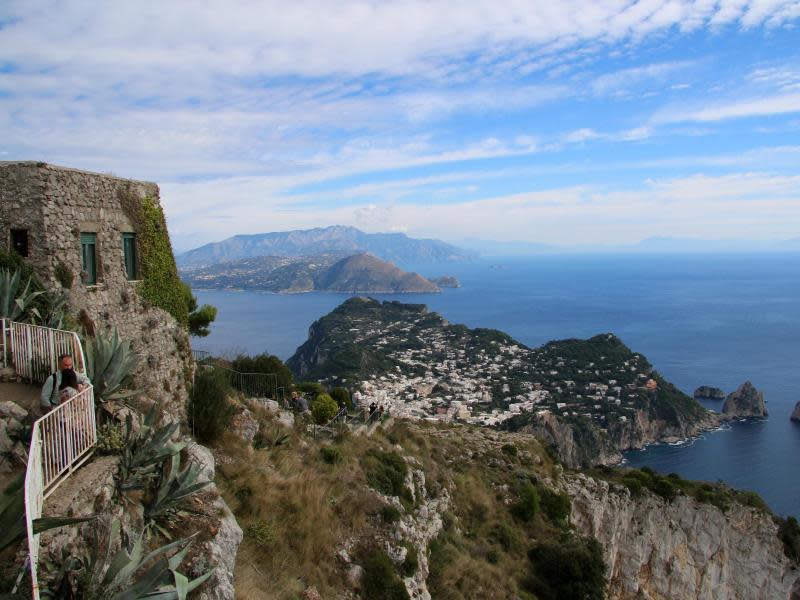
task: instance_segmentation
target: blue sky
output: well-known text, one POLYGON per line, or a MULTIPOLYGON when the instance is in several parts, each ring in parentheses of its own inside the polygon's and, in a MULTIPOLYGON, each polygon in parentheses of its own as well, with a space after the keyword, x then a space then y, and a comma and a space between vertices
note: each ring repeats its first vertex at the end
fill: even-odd
POLYGON ((555 244, 628 244, 653 236, 781 239, 800 237, 800 2, 781 0, 538 2, 473 0, 467 3, 428 1, 376 2, 339 1, 160 3, 145 0, 133 3, 45 2, 32 0, 0 4, 0 160, 34 159, 159 182, 176 250, 236 234, 347 223, 369 231, 399 231, 458 242, 471 238, 517 240, 555 244))

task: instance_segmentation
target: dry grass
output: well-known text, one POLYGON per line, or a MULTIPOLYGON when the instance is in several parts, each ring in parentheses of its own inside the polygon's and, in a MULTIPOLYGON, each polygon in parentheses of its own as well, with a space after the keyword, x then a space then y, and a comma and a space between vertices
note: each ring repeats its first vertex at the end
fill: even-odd
POLYGON ((322 594, 344 587, 343 567, 335 557, 344 540, 365 537, 380 511, 381 503, 367 487, 358 459, 369 443, 362 438, 350 438, 336 444, 343 456, 341 464, 329 465, 321 459, 319 449, 324 444, 304 437, 298 432, 293 432, 289 441, 278 448, 253 450, 232 435, 224 436, 218 449, 228 458, 219 467, 218 484, 246 534, 236 569, 236 590, 245 598, 293 598, 308 585, 315 585, 322 594), (266 535, 255 535, 255 527, 266 535))
MULTIPOLYGON (((246 534, 237 558, 235 581, 238 598, 295 600, 306 586, 314 585, 324 597, 337 597, 346 588, 343 566, 335 556, 346 542, 353 542, 352 554, 362 548, 387 526, 380 517, 383 503, 368 485, 362 459, 370 449, 398 452, 421 463, 430 495, 447 489, 453 498, 452 513, 445 518, 450 526, 435 545, 439 554, 430 558, 437 563, 434 579, 434 598, 525 598, 516 581, 528 571, 527 550, 534 541, 550 534, 554 527, 539 516, 530 523, 516 523, 508 507, 515 498, 516 483, 522 478, 553 477, 553 463, 538 443, 526 435, 506 434, 469 427, 451 427, 398 421, 386 431, 379 428, 372 437, 347 436, 337 441, 313 440, 296 428, 283 446, 254 450, 232 435, 224 435, 216 449, 219 456, 217 483, 246 534), (341 463, 327 464, 320 454, 321 446, 333 444, 342 456, 341 463), (514 530, 514 544, 498 543, 497 530, 504 528, 514 530), (512 443, 518 448, 516 456, 502 450, 502 445, 512 443)), ((266 430, 276 427, 268 414, 255 405, 251 409, 266 430)))

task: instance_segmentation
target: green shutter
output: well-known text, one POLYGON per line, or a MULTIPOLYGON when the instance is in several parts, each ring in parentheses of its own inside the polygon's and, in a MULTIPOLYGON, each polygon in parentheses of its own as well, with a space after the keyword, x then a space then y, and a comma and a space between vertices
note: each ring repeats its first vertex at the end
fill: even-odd
POLYGON ((96 259, 96 233, 81 233, 80 237, 82 253, 82 270, 87 273, 86 284, 93 285, 97 283, 96 259))
POLYGON ((129 280, 133 280, 137 279, 137 272, 136 267, 137 263, 136 256, 136 241, 134 233, 123 233, 123 246, 125 266, 126 275, 129 280))

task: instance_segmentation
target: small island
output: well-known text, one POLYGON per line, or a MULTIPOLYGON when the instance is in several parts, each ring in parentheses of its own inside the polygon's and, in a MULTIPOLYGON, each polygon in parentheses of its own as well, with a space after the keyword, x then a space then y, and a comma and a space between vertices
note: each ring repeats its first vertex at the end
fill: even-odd
POLYGON ((722 400, 725 398, 725 393, 722 389, 715 387, 703 385, 694 390, 693 397, 697 399, 722 400))
POLYGON ((800 401, 798 401, 794 408, 794 409, 789 419, 795 422, 800 423, 800 401))
POLYGON ((440 286, 416 273, 405 271, 391 263, 367 253, 360 253, 355 255, 324 254, 300 257, 266 256, 223 262, 197 268, 187 267, 181 271, 182 279, 195 289, 255 290, 286 294, 318 291, 348 293, 441 293, 440 286))
POLYGON ((460 288, 461 284, 457 278, 453 276, 442 276, 438 277, 429 279, 435 284, 441 288, 460 288))

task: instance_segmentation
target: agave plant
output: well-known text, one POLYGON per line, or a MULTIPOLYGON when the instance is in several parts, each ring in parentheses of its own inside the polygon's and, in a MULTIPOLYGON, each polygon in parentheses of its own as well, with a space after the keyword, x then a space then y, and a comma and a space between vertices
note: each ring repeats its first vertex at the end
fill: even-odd
POLYGON ((178 454, 187 444, 183 442, 172 442, 172 438, 180 427, 180 423, 174 423, 158 428, 156 424, 158 414, 160 410, 159 405, 154 405, 134 433, 133 428, 133 420, 130 414, 126 419, 126 426, 124 448, 119 462, 118 477, 118 483, 120 491, 144 489, 151 480, 156 478, 159 466, 167 459, 178 454))
MULTIPOLYGON (((25 521, 24 476, 20 475, 6 488, 0 496, 0 551, 17 543, 27 536, 25 521)), ((94 519, 94 516, 80 518, 44 517, 33 520, 34 533, 40 533, 49 529, 81 523, 94 519)))
POLYGON ((162 473, 156 493, 150 501, 145 504, 144 511, 145 518, 154 520, 177 511, 186 498, 208 486, 212 482, 208 481, 198 482, 201 466, 194 462, 181 471, 180 467, 181 463, 180 454, 176 453, 172 457, 171 467, 168 473, 162 473))
POLYGON ((111 550, 121 541, 119 521, 114 520, 106 540, 101 540, 95 529, 95 539, 87 555, 81 557, 65 556, 61 567, 42 592, 44 598, 80 598, 86 600, 185 600, 189 593, 211 577, 213 569, 192 580, 178 570, 192 543, 192 536, 169 543, 148 553, 144 552, 146 530, 137 536, 129 547, 122 541, 119 550, 112 555, 111 550))
POLYGON ((104 403, 109 401, 128 398, 138 394, 139 390, 125 390, 125 385, 131 374, 139 364, 139 355, 131 349, 130 342, 123 342, 115 329, 110 337, 100 334, 91 339, 87 347, 87 367, 88 375, 94 386, 95 398, 104 403))
POLYGON ((67 296, 62 293, 47 293, 44 297, 45 303, 40 320, 42 325, 53 329, 63 329, 67 302, 67 296))
POLYGON ((276 426, 270 432, 260 431, 255 437, 253 441, 253 445, 256 450, 267 448, 277 448, 284 445, 290 440, 290 436, 284 432, 281 428, 276 426))
POLYGON ((31 290, 32 280, 29 276, 26 286, 20 290, 21 271, 17 269, 13 272, 7 269, 0 269, 0 318, 7 318, 13 320, 23 319, 29 315, 35 318, 41 318, 37 309, 32 306, 33 301, 44 292, 31 290))

